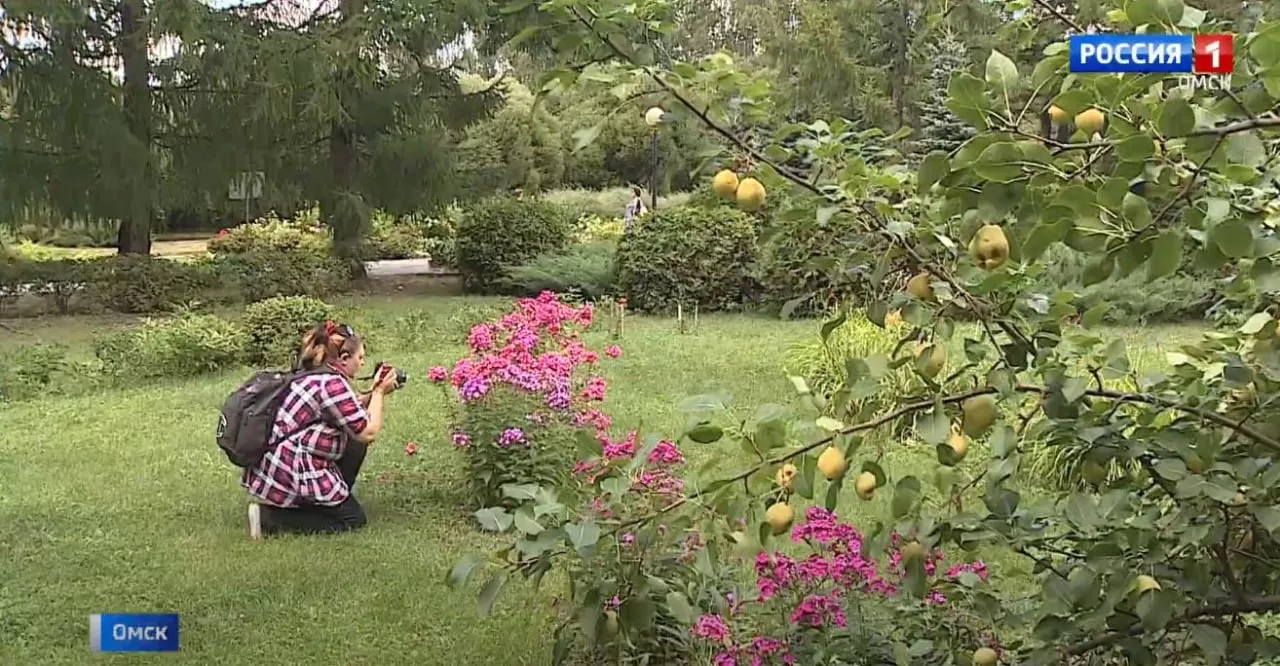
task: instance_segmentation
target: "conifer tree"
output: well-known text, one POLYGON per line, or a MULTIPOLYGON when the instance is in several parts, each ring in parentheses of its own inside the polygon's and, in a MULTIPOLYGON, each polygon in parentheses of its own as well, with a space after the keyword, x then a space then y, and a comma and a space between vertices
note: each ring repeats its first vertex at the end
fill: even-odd
POLYGON ((968 69, 970 65, 966 45, 948 31, 929 48, 932 69, 929 78, 929 84, 919 107, 919 130, 921 138, 916 142, 916 151, 921 155, 937 150, 950 152, 974 135, 974 130, 946 107, 948 85, 952 76, 968 69))

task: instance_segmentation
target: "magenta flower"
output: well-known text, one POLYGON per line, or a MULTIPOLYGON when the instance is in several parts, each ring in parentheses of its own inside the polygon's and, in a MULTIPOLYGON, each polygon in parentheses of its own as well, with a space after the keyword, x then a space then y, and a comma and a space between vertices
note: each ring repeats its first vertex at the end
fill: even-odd
POLYGON ((504 430, 499 436, 498 443, 501 447, 505 448, 517 443, 527 443, 526 437, 523 430, 516 427, 512 427, 504 430))
POLYGON ((691 633, 694 637, 718 643, 722 643, 729 638, 730 632, 729 628, 724 618, 718 615, 702 615, 696 621, 691 633))
POLYGON ((433 382, 440 382, 445 381, 448 377, 448 370, 441 366, 436 366, 429 369, 428 374, 429 380, 433 382))
POLYGON ((452 435, 452 442, 454 446, 461 448, 470 446, 471 441, 469 435, 463 432, 454 432, 452 435))
POLYGON ((604 350, 606 355, 611 358, 617 358, 621 356, 622 352, 621 348, 616 345, 608 345, 604 350))

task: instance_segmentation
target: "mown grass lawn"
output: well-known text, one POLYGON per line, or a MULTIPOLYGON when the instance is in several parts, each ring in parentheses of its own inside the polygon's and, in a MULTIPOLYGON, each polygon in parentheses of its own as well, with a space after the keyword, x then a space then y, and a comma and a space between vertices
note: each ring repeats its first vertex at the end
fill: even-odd
MULTIPOLYGON (((233 469, 212 441, 220 401, 248 372, 0 406, 0 607, 0 664, 143 663, 148 657, 91 655, 88 649, 88 615, 99 612, 181 612, 182 651, 164 661, 199 664, 548 664, 553 604, 563 587, 546 582, 539 593, 522 584, 509 585, 491 618, 477 619, 472 591, 450 591, 442 580, 460 554, 498 543, 475 532, 462 506, 460 465, 447 439, 448 399, 424 380, 428 366, 451 363, 464 349, 457 339, 431 329, 459 308, 479 301, 464 299, 365 298, 346 305, 351 320, 371 331, 370 356, 394 361, 414 375, 409 385, 390 399, 387 428, 370 455, 357 492, 371 514, 371 527, 359 534, 249 542, 245 536, 245 498, 233 469), (420 445, 418 456, 406 457, 402 445, 411 439, 420 445)), ((816 334, 816 324, 743 316, 703 316, 696 331, 680 336, 673 320, 629 317, 623 357, 605 365, 611 388, 607 403, 619 426, 673 432, 685 422, 675 405, 685 396, 727 390, 747 416, 757 403, 787 401, 792 391, 781 369, 787 346, 816 334)), ((62 319, 8 324, 75 347, 85 345, 90 328, 121 325, 119 321, 62 319)), ((1156 361, 1159 349, 1193 335, 1193 329, 1148 329, 1126 332, 1146 363, 1156 361)), ((929 452, 890 447, 889 470, 895 475, 932 470, 929 452)), ((889 498, 860 503, 849 494, 840 511, 857 523, 889 498)), ((995 576, 1019 577, 1027 568, 1018 561, 993 562, 995 576)), ((711 451, 689 443, 684 448, 695 464, 711 451)), ((596 347, 606 343, 602 329, 591 336, 596 347)), ((31 336, 7 335, 7 342, 29 342, 31 336)))

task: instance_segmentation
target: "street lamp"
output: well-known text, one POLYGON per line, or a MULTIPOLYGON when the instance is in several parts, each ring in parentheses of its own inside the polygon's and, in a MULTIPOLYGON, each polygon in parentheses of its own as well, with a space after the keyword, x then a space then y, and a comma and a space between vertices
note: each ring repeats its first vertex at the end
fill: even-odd
POLYGON ((659 152, 658 127, 665 121, 665 111, 660 107, 655 106, 648 109, 644 116, 644 121, 651 131, 650 162, 650 191, 651 201, 650 210, 656 211, 657 188, 659 152))

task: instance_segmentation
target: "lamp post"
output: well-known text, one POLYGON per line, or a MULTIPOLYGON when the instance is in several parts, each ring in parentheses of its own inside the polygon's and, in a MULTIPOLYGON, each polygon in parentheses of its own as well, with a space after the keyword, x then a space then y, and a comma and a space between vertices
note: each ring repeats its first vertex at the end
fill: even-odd
POLYGON ((660 107, 655 106, 648 109, 643 117, 651 132, 650 159, 650 181, 649 185, 651 200, 650 210, 656 211, 658 169, 659 153, 658 128, 665 120, 665 111, 660 107))

